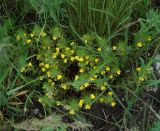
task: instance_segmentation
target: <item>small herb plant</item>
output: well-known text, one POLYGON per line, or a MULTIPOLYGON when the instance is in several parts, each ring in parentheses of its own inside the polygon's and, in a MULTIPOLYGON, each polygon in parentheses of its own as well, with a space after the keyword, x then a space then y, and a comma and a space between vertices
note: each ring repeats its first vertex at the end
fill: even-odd
MULTIPOLYGON (((121 80, 126 75, 128 63, 132 61, 131 57, 138 54, 139 55, 143 54, 145 50, 149 47, 152 40, 152 36, 145 34, 145 36, 141 37, 142 33, 136 33, 134 37, 134 44, 129 44, 123 41, 113 44, 108 44, 106 40, 98 36, 91 34, 86 34, 82 36, 81 40, 78 41, 67 39, 67 37, 63 34, 62 29, 57 26, 51 28, 47 31, 42 30, 42 28, 36 26, 31 32, 27 33, 20 31, 17 32, 16 39, 19 45, 20 43, 27 48, 32 55, 28 58, 27 63, 20 68, 20 72, 27 77, 29 73, 37 77, 39 80, 37 87, 39 91, 41 91, 42 96, 37 100, 45 106, 61 106, 65 109, 69 111, 69 113, 73 115, 77 111, 82 108, 86 109, 90 109, 94 103, 105 103, 110 105, 113 107, 117 104, 115 99, 110 85, 114 85, 118 84, 121 80)), ((143 63, 140 65, 136 65, 137 61, 131 63, 133 63, 134 70, 130 70, 130 75, 136 75, 135 79, 140 83, 146 80, 149 72, 149 66, 143 63)))

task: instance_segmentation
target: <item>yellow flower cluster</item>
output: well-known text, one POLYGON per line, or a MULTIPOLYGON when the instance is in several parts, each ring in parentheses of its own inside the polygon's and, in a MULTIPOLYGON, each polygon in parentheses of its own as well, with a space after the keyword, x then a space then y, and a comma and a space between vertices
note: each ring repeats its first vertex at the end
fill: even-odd
POLYGON ((39 67, 41 67, 41 71, 44 72, 48 69, 49 69, 49 64, 46 64, 42 62, 42 63, 39 64, 39 67))
MULTIPOLYGON (((114 63, 102 64, 106 62, 100 54, 105 50, 101 47, 97 46, 94 49, 98 55, 92 52, 85 48, 81 48, 76 42, 65 42, 67 41, 63 36, 58 33, 52 34, 49 32, 41 31, 43 32, 39 32, 39 35, 33 32, 29 34, 30 35, 25 34, 25 43, 29 45, 30 44, 34 45, 37 36, 40 39, 38 45, 39 43, 39 51, 37 48, 37 57, 36 62, 29 61, 26 67, 30 68, 34 68, 39 71, 37 71, 38 77, 41 81, 42 87, 45 95, 37 101, 43 104, 47 101, 52 104, 58 106, 62 106, 68 110, 69 115, 75 115, 78 109, 83 108, 87 110, 91 109, 92 101, 105 103, 110 104, 113 108, 116 104, 113 97, 113 93, 109 91, 107 95, 103 95, 99 98, 99 94, 108 90, 108 80, 118 77, 122 73, 119 67, 113 68, 114 63), (76 100, 70 104, 70 99, 74 99, 74 94, 76 100), (109 78, 105 81, 99 82, 98 81, 105 78, 109 78), (111 100, 108 103, 108 99, 111 100), (76 106, 78 108, 72 108, 76 106), (36 66, 38 62, 38 67, 36 66)), ((92 38, 86 35, 83 39, 85 43, 90 43, 92 40, 92 38)), ((110 47, 111 51, 115 53, 117 50, 117 46, 112 46, 114 47, 110 47)), ((16 40, 22 40, 21 36, 17 35, 16 40)), ((21 72, 25 72, 26 68, 25 67, 21 69, 21 72)))

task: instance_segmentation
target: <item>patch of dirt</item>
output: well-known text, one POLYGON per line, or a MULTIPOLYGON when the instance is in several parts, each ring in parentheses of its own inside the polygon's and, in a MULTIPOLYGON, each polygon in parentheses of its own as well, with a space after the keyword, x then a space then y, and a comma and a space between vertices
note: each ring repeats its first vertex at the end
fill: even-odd
POLYGON ((89 122, 90 120, 93 126, 93 129, 96 131, 117 131, 118 129, 118 128, 114 122, 113 119, 117 120, 115 121, 120 121, 118 120, 122 119, 123 115, 123 111, 122 107, 118 105, 113 108, 113 107, 105 105, 106 104, 96 104, 91 110, 87 112, 86 117, 89 122))
POLYGON ((152 0, 152 3, 153 7, 160 7, 160 0, 152 0))

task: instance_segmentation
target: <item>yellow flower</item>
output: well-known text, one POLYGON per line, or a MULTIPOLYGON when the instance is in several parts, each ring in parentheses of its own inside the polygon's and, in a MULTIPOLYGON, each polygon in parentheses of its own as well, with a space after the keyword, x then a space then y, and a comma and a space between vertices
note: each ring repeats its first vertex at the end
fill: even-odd
POLYGON ((28 67, 32 67, 33 66, 31 62, 29 62, 28 65, 28 67))
POLYGON ((31 39, 27 39, 26 42, 27 44, 31 44, 32 40, 31 42, 31 39))
POLYGON ((61 86, 65 91, 67 88, 68 87, 64 84, 61 84, 61 86))
POLYGON ((108 72, 110 71, 110 67, 108 65, 106 68, 107 73, 108 72))
POLYGON ((117 104, 115 102, 111 102, 111 106, 113 107, 117 104))
POLYGON ((62 62, 67 63, 68 60, 66 58, 62 60, 64 61, 62 62))
POLYGON ((139 77, 139 81, 144 81, 145 80, 144 77, 139 77))
POLYGON ((42 99, 40 98, 39 97, 38 102, 42 103, 42 99))
POLYGON ((113 50, 115 51, 117 48, 117 46, 113 46, 112 49, 113 50))
POLYGON ((79 59, 79 56, 75 56, 75 58, 78 62, 79 59))
POLYGON ((32 39, 34 36, 34 34, 32 33, 30 35, 32 39))
POLYGON ((47 72, 47 76, 50 77, 51 77, 51 74, 48 70, 47 72))
POLYGON ((136 69, 138 72, 141 71, 141 67, 137 67, 136 69))
POLYGON ((143 44, 142 42, 138 42, 137 45, 138 48, 140 48, 144 45, 143 44))
POLYGON ((89 56, 86 56, 85 59, 88 60, 89 58, 89 56))
POLYGON ((85 83, 84 86, 84 87, 88 87, 89 85, 89 83, 85 83))
POLYGON ((97 48, 98 51, 101 52, 101 48, 97 48))
POLYGON ((53 81, 50 79, 48 79, 48 83, 51 83, 53 81))
POLYGON ((46 37, 47 34, 44 32, 42 32, 41 36, 44 37, 46 37))
POLYGON ((100 98, 99 100, 100 102, 104 102, 104 98, 100 98))
POLYGON ((18 34, 16 38, 18 40, 20 40, 20 36, 18 34))
POLYGON ((76 43, 72 42, 71 41, 70 45, 74 45, 76 43))
POLYGON ((56 47, 56 52, 59 53, 60 49, 61 48, 56 47))
POLYGON ((70 110, 69 113, 71 115, 75 115, 75 111, 74 110, 70 110))
POLYGON ((43 62, 39 64, 40 67, 45 65, 44 64, 43 62))
POLYGON ((103 91, 107 88, 105 86, 101 86, 101 91, 103 91))
POLYGON ((57 106, 60 106, 61 104, 60 100, 59 102, 58 100, 56 103, 57 106))
POLYGON ((81 99, 78 104, 80 108, 83 106, 84 102, 85 101, 81 99))
POLYGON ((111 96, 114 94, 112 92, 108 92, 108 95, 111 96))
POLYGON ((61 54, 61 58, 64 58, 66 56, 63 54, 61 54))
POLYGON ((89 63, 89 61, 85 61, 86 65, 90 64, 89 63))
POLYGON ((83 57, 80 57, 79 60, 80 62, 84 61, 83 57))
POLYGON ((113 75, 109 75, 109 78, 112 79, 113 77, 113 75))
POLYGON ((75 51, 74 50, 70 50, 71 53, 73 54, 75 51))
POLYGON ((57 40, 57 37, 55 36, 53 36, 53 40, 57 40))
POLYGON ((57 57, 57 53, 53 53, 52 56, 53 60, 54 59, 57 57))
POLYGON ((58 75, 57 77, 57 81, 58 80, 62 79, 62 75, 58 75))
POLYGON ((117 70, 116 74, 117 72, 117 75, 119 75, 121 74, 121 70, 117 70))
POLYGON ((80 90, 83 90, 85 88, 82 84, 80 87, 80 90))
POLYGON ((95 95, 93 94, 91 94, 90 97, 91 99, 95 99, 95 95))
POLYGON ((102 85, 107 86, 107 82, 103 82, 105 83, 102 85))
POLYGON ((66 47, 65 50, 68 51, 71 49, 68 47, 66 47))
POLYGON ((75 59, 72 55, 70 59, 72 60, 70 61, 72 61, 76 60, 75 59))
POLYGON ((43 66, 41 69, 42 72, 45 72, 46 70, 43 66))
POLYGON ((44 78, 45 77, 41 76, 38 78, 42 81, 44 78))
POLYGON ((99 75, 96 75, 92 76, 96 79, 98 76, 99 75))
POLYGON ((78 71, 82 73, 85 71, 82 69, 82 68, 78 71))
POLYGON ((23 67, 20 72, 23 73, 25 70, 25 68, 23 67))
POLYGON ((45 64, 45 68, 49 69, 49 64, 45 64))
POLYGON ((85 109, 90 109, 91 107, 88 103, 86 106, 85 104, 85 109))
POLYGON ((91 76, 90 80, 93 81, 96 79, 92 77, 91 76))
POLYGON ((98 63, 99 61, 98 57, 97 59, 96 57, 95 62, 98 63))
POLYGON ((105 73, 105 71, 101 71, 101 75, 104 75, 105 73))
POLYGON ((95 66, 92 68, 95 70, 98 68, 95 66))
POLYGON ((55 84, 55 82, 51 82, 51 85, 54 86, 55 84))
POLYGON ((75 80, 78 80, 79 78, 79 76, 77 74, 75 77, 75 80))

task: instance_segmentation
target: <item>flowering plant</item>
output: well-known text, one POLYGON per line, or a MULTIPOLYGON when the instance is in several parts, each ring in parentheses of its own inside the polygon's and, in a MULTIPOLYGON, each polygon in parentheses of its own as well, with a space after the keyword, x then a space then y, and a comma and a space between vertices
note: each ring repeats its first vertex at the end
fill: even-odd
MULTIPOLYGON (((77 111, 82 108, 90 109, 93 104, 99 102, 109 104, 113 107, 116 105, 116 102, 112 91, 110 85, 113 85, 119 81, 125 74, 127 70, 127 63, 130 59, 128 56, 134 52, 141 52, 142 47, 145 46, 142 41, 138 41, 138 39, 135 35, 135 45, 129 45, 125 42, 121 41, 116 44, 110 44, 102 38, 91 34, 86 34, 82 36, 81 41, 70 40, 66 38, 62 31, 59 27, 55 26, 48 31, 44 31, 39 27, 35 27, 33 31, 29 33, 25 33, 22 31, 18 31, 16 38, 18 42, 22 42, 25 47, 32 50, 33 56, 30 57, 27 64, 20 68, 20 72, 27 76, 27 72, 31 70, 34 74, 39 80, 38 88, 41 88, 42 94, 38 101, 45 106, 61 106, 67 110, 73 115, 77 111)), ((147 69, 143 64, 143 69, 139 66, 134 69, 137 71, 137 80, 141 82, 145 81, 146 77, 144 73, 147 69)), ((150 36, 146 40, 148 43, 152 40, 150 36)))

